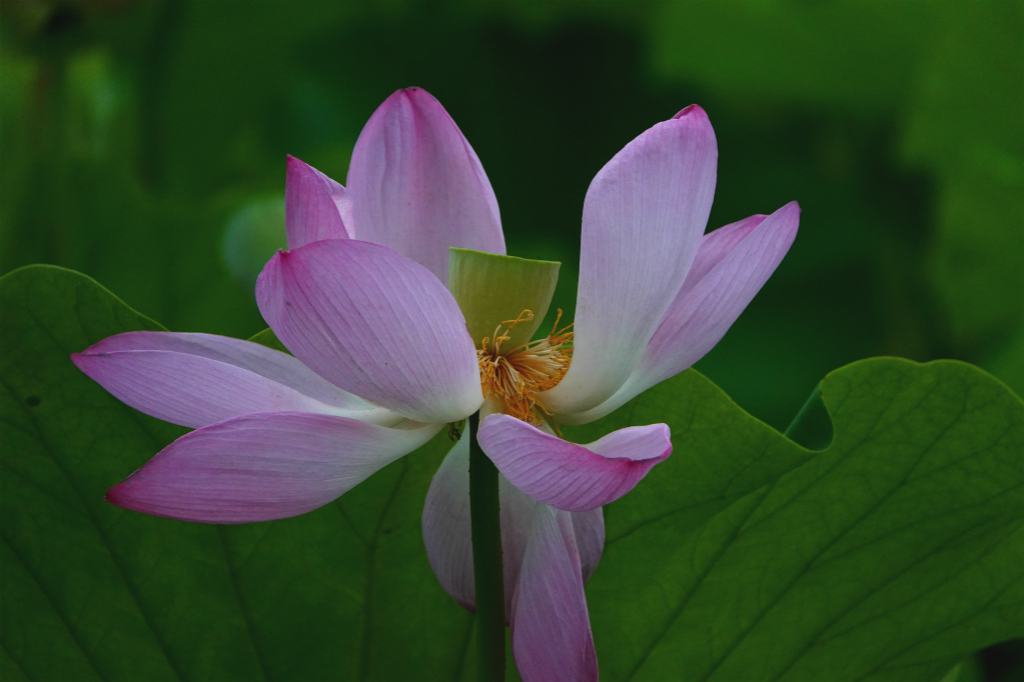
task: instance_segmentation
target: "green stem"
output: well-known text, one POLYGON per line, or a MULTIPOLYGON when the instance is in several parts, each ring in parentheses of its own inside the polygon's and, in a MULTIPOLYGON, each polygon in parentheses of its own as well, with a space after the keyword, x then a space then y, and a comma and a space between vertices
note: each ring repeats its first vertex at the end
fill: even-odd
POLYGON ((503 573, 498 480, 498 470, 478 445, 479 412, 469 417, 470 471, 470 505, 474 567, 478 665, 478 682, 503 682, 505 678, 505 626, 503 573))
POLYGON ((805 448, 816 450, 823 450, 829 447, 833 438, 833 432, 831 419, 821 397, 821 384, 814 389, 811 395, 786 430, 784 435, 805 448))

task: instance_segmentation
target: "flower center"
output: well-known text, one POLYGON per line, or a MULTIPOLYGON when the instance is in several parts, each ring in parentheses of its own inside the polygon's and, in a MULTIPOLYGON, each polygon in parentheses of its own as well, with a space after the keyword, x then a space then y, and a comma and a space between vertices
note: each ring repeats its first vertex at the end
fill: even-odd
POLYGON ((531 321, 535 315, 529 310, 524 310, 516 319, 503 321, 494 331, 493 337, 484 337, 477 352, 484 398, 494 398, 500 402, 504 413, 530 423, 541 423, 549 414, 537 401, 536 394, 550 389, 559 383, 567 371, 571 361, 573 332, 569 331, 571 324, 559 330, 558 325, 562 313, 560 309, 551 333, 548 337, 536 340, 508 350, 502 348, 503 343, 509 340, 509 333, 518 323, 531 321))

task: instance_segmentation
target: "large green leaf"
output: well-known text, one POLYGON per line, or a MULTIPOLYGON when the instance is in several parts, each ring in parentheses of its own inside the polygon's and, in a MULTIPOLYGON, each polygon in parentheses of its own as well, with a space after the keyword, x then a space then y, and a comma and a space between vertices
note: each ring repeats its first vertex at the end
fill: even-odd
POLYGON ((428 482, 448 444, 445 433, 414 454, 386 468, 335 503, 293 520, 231 527, 185 523, 133 513, 102 502, 105 490, 129 474, 184 430, 143 416, 119 403, 70 364, 68 356, 109 335, 128 330, 157 328, 87 277, 54 267, 29 267, 0 279, 3 351, 0 355, 2 434, 0 582, 0 672, 5 680, 188 680, 455 679, 463 668, 473 619, 442 592, 428 566, 420 537, 419 518, 428 482))
POLYGON ((987 645, 1024 634, 1024 407, 1007 388, 975 367, 950 360, 923 364, 887 358, 857 362, 828 375, 820 389, 835 428, 832 444, 821 452, 805 450, 736 408, 722 392, 693 371, 655 388, 603 422, 570 433, 583 442, 624 425, 664 421, 672 427, 674 452, 638 489, 607 510, 608 541, 604 560, 587 589, 604 680, 938 680, 964 656, 987 645))
MULTIPOLYGON (((578 441, 627 424, 666 421, 673 427, 674 454, 631 494, 608 508, 608 549, 588 592, 604 679, 938 680, 967 652, 1022 633, 1019 613, 1024 602, 1024 458, 1024 407, 1005 387, 975 368, 951 361, 921 365, 886 358, 854 364, 826 377, 821 390, 835 427, 833 443, 823 452, 808 451, 747 415, 697 372, 688 372, 648 392, 601 423, 569 432, 578 441)), ((0 359, 2 430, 0 672, 5 680, 172 680, 461 679, 472 671, 471 618, 442 593, 427 566, 419 535, 419 516, 428 480, 448 444, 443 435, 419 452, 388 467, 332 505, 297 519, 235 527, 190 524, 136 514, 102 503, 103 493, 183 430, 140 415, 117 402, 73 367, 66 356, 114 332, 155 327, 90 279, 58 268, 33 266, 0 279, 3 350, 0 359)))

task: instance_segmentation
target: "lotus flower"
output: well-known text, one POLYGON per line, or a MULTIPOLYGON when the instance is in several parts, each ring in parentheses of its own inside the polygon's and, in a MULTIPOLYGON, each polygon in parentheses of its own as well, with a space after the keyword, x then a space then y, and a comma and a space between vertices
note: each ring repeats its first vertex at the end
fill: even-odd
MULTIPOLYGON (((597 666, 583 586, 600 559, 604 540, 602 506, 623 495, 672 450, 665 424, 624 428, 586 446, 556 436, 558 423, 583 423, 605 415, 640 392, 692 365, 717 342, 778 265, 796 234, 799 210, 795 202, 703 235, 716 181, 717 146, 705 111, 693 105, 635 138, 598 173, 586 195, 575 333, 565 328, 530 342, 543 311, 526 309, 519 315, 462 308, 447 286, 452 248, 502 255, 504 244, 496 200, 477 156, 442 106, 424 90, 413 88, 393 94, 372 116, 355 146, 346 188, 290 156, 285 200, 288 248, 272 258, 256 283, 259 310, 292 356, 246 341, 201 334, 138 332, 112 336, 71 357, 76 365, 119 399, 146 414, 196 429, 176 440, 107 495, 112 503, 149 514, 210 523, 241 523, 291 517, 327 504, 385 465, 423 445, 443 428, 481 410, 479 444, 499 469, 507 607, 517 665, 524 680, 595 680, 597 666), (495 330, 483 339, 470 333, 482 324, 495 330)), ((467 440, 451 449, 430 486, 422 522, 430 562, 446 592, 471 609, 474 596, 469 517, 467 440)))

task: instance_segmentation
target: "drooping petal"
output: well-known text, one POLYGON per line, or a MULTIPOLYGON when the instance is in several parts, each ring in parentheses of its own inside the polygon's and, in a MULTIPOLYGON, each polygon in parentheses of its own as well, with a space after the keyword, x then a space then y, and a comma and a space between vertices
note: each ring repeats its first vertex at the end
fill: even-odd
POLYGON ((455 123, 437 100, 421 88, 409 88, 394 93, 374 113, 364 128, 355 146, 347 180, 348 190, 352 198, 357 238, 391 247, 425 266, 443 282, 447 282, 449 247, 459 247, 504 255, 505 249, 497 202, 490 184, 477 156, 455 123))
POLYGON ((345 224, 344 215, 350 211, 350 203, 344 187, 324 174, 298 159, 289 155, 287 159, 287 174, 285 199, 288 248, 295 249, 308 243, 324 239, 343 239, 351 236, 345 224))
POLYGON ((257 300, 262 314, 281 341, 308 367, 338 386, 369 401, 422 423, 446 423, 461 420, 479 408, 482 398, 476 352, 458 306, 444 285, 422 266, 384 246, 352 239, 317 241, 290 252, 280 252, 267 264, 256 285, 257 300))
POLYGON ((717 173, 717 143, 705 111, 693 104, 671 120, 659 123, 628 144, 597 174, 587 193, 584 209, 573 360, 566 377, 542 397, 546 408, 561 414, 585 411, 605 401, 626 381, 667 312, 670 303, 682 285, 694 259, 711 208, 717 173))
POLYGON ((471 611, 475 611, 475 586, 472 550, 469 488, 469 459, 468 434, 450 450, 432 479, 426 498, 422 520, 422 528, 424 543, 429 562, 442 588, 460 604, 471 611))
POLYGON ((504 476, 499 473, 499 489, 503 560, 503 572, 506 608, 506 621, 511 618, 512 602, 533 524, 534 509, 539 503, 512 485, 504 476))
MULTIPOLYGON (((429 562, 442 588, 460 604, 471 611, 475 611, 475 581, 472 550, 472 530, 470 506, 468 435, 464 434, 458 443, 450 450, 432 480, 427 494, 422 522, 424 542, 429 562)), ((513 486, 499 473, 500 518, 503 556, 503 574, 506 620, 511 612, 511 603, 530 532, 534 508, 537 503, 513 486)))
POLYGON ((511 484, 534 499, 562 510, 582 512, 594 509, 617 499, 628 492, 656 465, 668 457, 672 448, 667 425, 659 424, 621 429, 585 446, 570 443, 511 416, 497 414, 486 417, 480 429, 479 440, 483 449, 511 484))
POLYGON ((151 416, 194 429, 247 413, 279 411, 297 411, 338 415, 385 425, 394 425, 402 419, 399 415, 371 404, 334 386, 305 367, 294 357, 251 342, 210 335, 161 332, 131 332, 108 338, 71 357, 76 366, 123 402, 151 416))
MULTIPOLYGON (((422 522, 424 542, 429 562, 442 588, 460 604, 471 611, 475 611, 475 583, 473 569, 469 491, 469 442, 465 436, 449 452, 433 479, 427 493, 422 522)), ((506 618, 511 612, 511 604, 531 531, 534 508, 538 503, 510 484, 505 477, 499 475, 499 488, 506 608, 506 618)), ((576 536, 584 583, 592 575, 602 555, 605 536, 602 508, 580 513, 563 512, 570 516, 576 536)))
POLYGON ((599 507, 585 512, 566 512, 571 515, 579 552, 584 584, 588 581, 596 568, 601 558, 605 541, 605 527, 603 515, 603 508, 599 507))
POLYGON ((625 385, 610 399, 596 408, 583 413, 563 416, 564 423, 586 423, 606 415, 646 389, 688 368, 707 353, 723 336, 775 270, 795 239, 801 210, 796 202, 791 202, 761 221, 752 229, 698 281, 687 285, 674 302, 671 309, 649 345, 640 363, 625 385))
POLYGON ((566 680, 577 682, 598 681, 598 668, 583 585, 579 552, 570 514, 538 503, 534 510, 532 526, 513 601, 511 620, 512 645, 518 671, 524 682, 547 682, 566 680))
POLYGON ((135 473, 107 493, 108 502, 140 512, 183 520, 216 523, 243 523, 284 518, 302 514, 329 503, 385 465, 422 445, 437 433, 441 426, 431 425, 410 429, 393 429, 335 416, 289 412, 244 415, 190 432, 169 445, 135 473))

